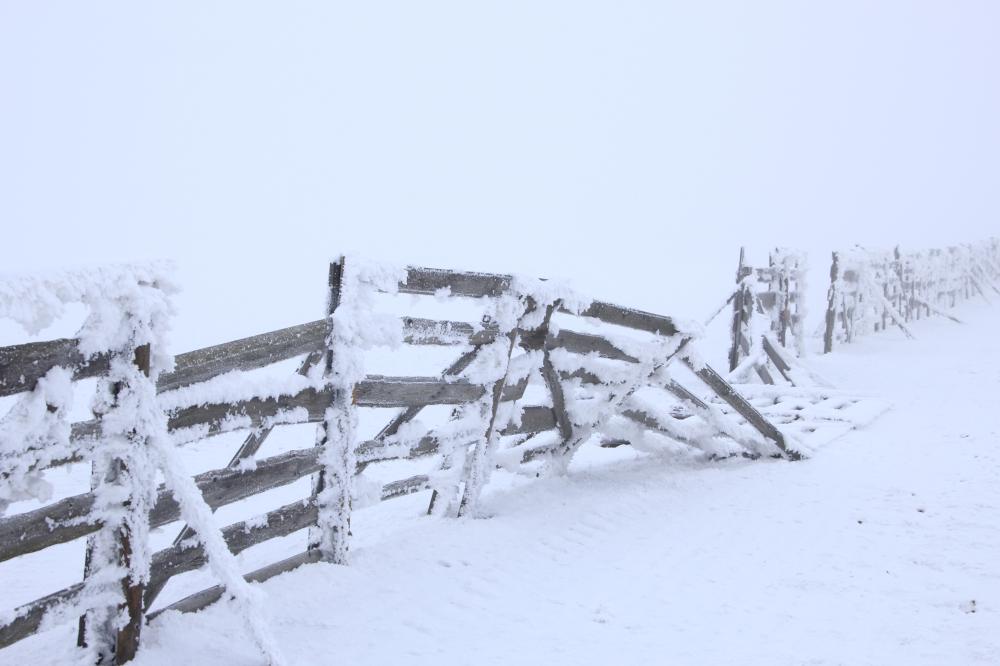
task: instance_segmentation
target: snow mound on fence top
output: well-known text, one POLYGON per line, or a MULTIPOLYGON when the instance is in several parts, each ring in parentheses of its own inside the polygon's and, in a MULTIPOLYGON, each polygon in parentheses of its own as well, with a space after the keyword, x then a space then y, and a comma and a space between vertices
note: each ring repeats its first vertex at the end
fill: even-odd
POLYGON ((154 368, 166 369, 171 360, 163 354, 164 346, 162 336, 174 311, 170 296, 179 290, 172 276, 174 268, 172 262, 153 262, 146 264, 121 264, 25 275, 0 275, 0 316, 15 321, 31 335, 37 335, 65 313, 67 304, 82 303, 88 310, 87 318, 78 333, 80 352, 89 357, 106 350, 124 349, 132 340, 139 344, 154 343, 154 368))

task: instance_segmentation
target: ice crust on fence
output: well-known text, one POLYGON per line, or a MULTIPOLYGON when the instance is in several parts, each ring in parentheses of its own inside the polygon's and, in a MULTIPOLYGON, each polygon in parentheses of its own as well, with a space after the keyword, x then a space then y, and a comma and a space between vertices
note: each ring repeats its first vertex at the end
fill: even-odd
POLYGON ((157 366, 169 371, 171 364, 164 338, 174 309, 170 297, 178 289, 172 278, 173 266, 169 261, 146 264, 125 264, 24 276, 0 275, 0 317, 12 319, 32 335, 38 334, 64 314, 69 303, 81 303, 87 308, 87 317, 77 335, 81 352, 86 358, 105 350, 123 349, 136 340, 139 345, 156 341, 157 366), (130 313, 127 318, 120 315, 124 312, 130 313))
MULTIPOLYGON (((87 660, 106 658, 111 650, 109 633, 122 629, 130 619, 119 607, 122 602, 122 578, 131 586, 149 582, 151 558, 148 515, 158 496, 157 472, 162 472, 167 486, 178 500, 183 518, 197 530, 197 539, 204 544, 209 566, 226 588, 270 665, 284 663, 268 632, 258 601, 246 582, 194 480, 182 468, 167 431, 166 416, 156 394, 156 377, 172 366, 172 357, 167 353, 166 334, 173 308, 170 296, 176 291, 166 264, 98 268, 44 276, 0 279, 0 316, 12 318, 34 335, 61 317, 69 303, 82 303, 88 312, 78 334, 79 348, 85 358, 101 353, 110 354, 108 374, 99 380, 91 408, 100 416, 100 444, 86 447, 85 453, 93 460, 93 504, 88 521, 101 524, 101 529, 88 539, 89 571, 79 592, 48 611, 42 621, 42 627, 87 614, 87 660), (133 360, 137 348, 150 345, 148 376, 133 360), (121 538, 128 538, 128 556, 122 556, 121 538)), ((38 471, 54 458, 80 453, 69 443, 70 425, 65 415, 72 401, 72 368, 55 367, 39 380, 33 390, 21 396, 0 422, 0 509, 10 501, 31 497, 45 500, 48 490, 38 471)))
MULTIPOLYGON (((166 413, 193 406, 292 395, 308 388, 334 389, 317 436, 322 481, 309 501, 315 502, 319 516, 309 542, 333 562, 347 562, 352 498, 361 505, 381 499, 383 485, 357 472, 368 462, 407 457, 424 437, 434 437, 441 468, 427 475, 429 484, 447 500, 438 504, 450 513, 477 514, 481 493, 498 464, 518 473, 531 473, 520 461, 529 448, 547 446, 544 470, 564 473, 581 445, 598 437, 628 440, 637 450, 674 456, 723 457, 748 450, 760 454, 772 454, 776 448, 750 427, 713 404, 696 411, 692 418, 669 418, 659 397, 673 380, 667 364, 686 359, 696 371, 707 367, 688 345, 703 328, 695 322, 675 322, 679 332, 669 337, 586 318, 579 320, 632 359, 627 361, 539 346, 539 331, 560 332, 552 313, 582 314, 593 302, 558 282, 512 276, 503 294, 475 299, 485 312, 484 322, 499 332, 492 340, 464 348, 479 350, 473 363, 445 378, 486 387, 479 401, 454 407, 452 419, 434 429, 413 419, 360 453, 353 390, 365 377, 364 353, 376 347, 393 348, 403 343, 402 319, 377 311, 376 293, 396 294, 408 269, 346 257, 331 303, 325 361, 306 374, 275 380, 248 372, 232 372, 157 396, 155 378, 170 362, 157 356, 166 346, 159 334, 171 310, 168 297, 159 306, 154 298, 137 312, 157 322, 113 324, 111 314, 133 313, 108 306, 92 323, 89 339, 121 343, 120 330, 129 332, 113 360, 95 407, 103 415, 100 446, 88 450, 102 469, 121 469, 97 481, 94 517, 108 527, 95 537, 95 555, 109 564, 88 578, 83 592, 65 617, 88 608, 109 608, 107 620, 121 624, 124 618, 112 609, 121 599, 111 593, 124 577, 137 582, 149 581, 148 524, 135 518, 146 514, 156 499, 156 475, 162 471, 167 489, 177 498, 182 517, 198 535, 184 544, 202 542, 210 571, 218 578, 261 652, 274 665, 283 661, 269 632, 256 591, 244 579, 193 479, 182 469, 175 445, 208 435, 208 425, 168 434, 166 413), (504 428, 521 424, 527 399, 503 400, 503 388, 542 383, 545 359, 545 381, 555 369, 573 432, 568 440, 554 430, 505 438, 504 428), (115 531, 125 529, 141 543, 127 569, 113 566, 115 531), (155 356, 147 379, 131 361, 135 347, 150 342, 155 356), (621 415, 630 408, 646 413, 655 427, 649 428, 621 415)), ((62 390, 71 388, 70 375, 57 367, 23 398, 22 412, 38 431, 62 437, 70 447, 68 424, 59 420, 62 390)), ((44 483, 23 471, 21 487, 6 489, 9 498, 44 495, 44 483)), ((306 420, 304 407, 274 416, 262 426, 306 420)), ((249 417, 232 415, 220 430, 250 426, 249 417)), ((431 295, 441 301, 454 297, 449 287, 431 295)), ((15 440, 6 437, 5 422, 0 422, 0 447, 15 440)), ((132 291, 122 290, 115 307, 130 302, 132 291)), ((257 464, 251 456, 240 463, 240 470, 251 471, 257 464)), ((263 524, 265 515, 245 521, 247 528, 263 524)), ((22 437, 16 446, 31 447, 22 437)))
POLYGON ((331 562, 346 564, 349 546, 350 501, 355 492, 354 483, 356 467, 357 414, 351 406, 353 387, 365 377, 364 351, 379 346, 396 347, 403 343, 402 327, 399 319, 376 310, 375 294, 380 293, 398 294, 398 285, 406 279, 405 268, 367 261, 354 257, 345 257, 340 265, 341 272, 337 292, 330 294, 330 330, 327 340, 326 382, 335 389, 333 402, 325 411, 324 424, 317 432, 317 444, 322 447, 320 462, 322 468, 321 487, 317 489, 318 519, 310 542, 331 562))
POLYGON ((51 497, 52 486, 44 479, 43 470, 51 460, 73 454, 73 448, 70 442, 70 423, 65 415, 72 405, 73 395, 70 370, 56 366, 39 380, 33 390, 21 396, 9 412, 0 419, 0 518, 11 502, 32 499, 45 501, 51 497))

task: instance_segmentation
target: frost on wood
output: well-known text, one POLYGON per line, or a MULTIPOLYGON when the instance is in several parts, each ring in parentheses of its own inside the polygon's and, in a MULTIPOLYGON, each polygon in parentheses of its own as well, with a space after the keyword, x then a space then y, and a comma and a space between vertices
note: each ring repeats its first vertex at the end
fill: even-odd
POLYGON ((42 470, 53 460, 72 455, 73 448, 70 442, 70 425, 66 414, 72 403, 71 371, 57 366, 39 380, 32 391, 20 396, 9 412, 0 419, 0 517, 11 502, 32 499, 46 501, 51 495, 52 487, 44 478, 42 470))
POLYGON ((171 277, 172 267, 169 263, 96 267, 83 270, 25 276, 0 276, 0 317, 16 320, 30 335, 38 334, 64 314, 69 303, 81 303, 87 308, 87 317, 77 335, 81 353, 87 358, 104 351, 120 350, 152 343, 155 356, 153 364, 158 371, 171 369, 172 361, 166 350, 164 335, 169 329, 169 318, 174 314, 170 295, 178 290, 171 277))
POLYGON ((450 510, 459 514, 475 514, 482 491, 496 466, 497 450, 503 428, 520 420, 520 413, 515 404, 504 404, 500 398, 505 388, 537 376, 544 357, 542 349, 529 349, 517 356, 513 355, 524 339, 534 335, 547 336, 550 319, 555 308, 560 307, 569 312, 580 313, 592 302, 559 282, 538 280, 515 276, 508 292, 491 301, 487 317, 497 325, 501 334, 481 351, 475 362, 464 375, 467 379, 488 387, 478 406, 481 419, 480 436, 464 465, 462 494, 457 507, 452 506, 450 510))
POLYGON ((34 334, 61 316, 69 303, 78 302, 86 306, 86 318, 78 334, 78 346, 84 358, 103 353, 109 357, 108 373, 99 380, 92 407, 99 418, 99 436, 84 447, 73 447, 66 413, 72 402, 72 368, 55 367, 37 382, 33 390, 21 396, 0 423, 0 505, 26 498, 45 499, 47 489, 40 472, 55 459, 83 455, 92 461, 93 503, 87 521, 101 527, 89 540, 86 578, 80 588, 47 610, 40 624, 44 627, 85 614, 84 640, 89 661, 128 660, 134 652, 142 623, 142 589, 150 578, 149 513, 157 499, 157 474, 160 470, 179 503, 183 517, 198 529, 198 538, 205 543, 210 565, 243 610, 253 635, 271 663, 282 663, 238 568, 192 479, 180 470, 167 433, 166 417, 156 395, 156 376, 173 365, 164 339, 173 310, 169 295, 175 290, 162 267, 126 267, 97 269, 43 277, 0 280, 0 314, 13 318, 34 334))
POLYGON ((310 546, 319 550, 328 562, 346 564, 349 545, 351 500, 354 493, 353 482, 357 467, 355 452, 357 444, 357 417, 353 402, 354 386, 364 378, 364 351, 378 346, 395 347, 402 343, 403 335, 400 319, 376 311, 375 297, 377 293, 396 293, 400 282, 406 279, 405 269, 369 262, 353 257, 348 257, 331 266, 330 290, 328 307, 330 328, 327 340, 326 382, 336 390, 317 434, 317 445, 323 448, 320 457, 322 472, 317 478, 314 490, 318 507, 317 525, 310 537, 310 546))
POLYGON ((730 378, 743 382, 753 372, 765 383, 774 383, 776 374, 784 374, 773 366, 764 349, 763 336, 769 336, 773 343, 793 356, 803 357, 805 353, 805 339, 803 333, 803 323, 805 316, 806 259, 804 254, 784 248, 778 248, 770 252, 768 267, 756 267, 746 264, 745 252, 741 250, 736 289, 732 296, 733 314, 729 360, 730 378))

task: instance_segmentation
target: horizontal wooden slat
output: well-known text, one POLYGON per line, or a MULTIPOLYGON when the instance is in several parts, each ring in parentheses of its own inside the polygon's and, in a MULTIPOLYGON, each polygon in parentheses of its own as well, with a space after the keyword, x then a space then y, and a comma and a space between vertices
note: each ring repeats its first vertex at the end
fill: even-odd
MULTIPOLYGON (((555 417, 551 408, 542 406, 524 406, 520 424, 508 426, 501 431, 502 436, 510 436, 522 434, 533 434, 555 428, 555 417)), ((359 467, 363 468, 370 464, 390 460, 394 460, 400 457, 396 452, 396 447, 379 440, 369 440, 360 444, 357 449, 359 467)), ((421 438, 415 445, 410 447, 406 458, 411 459, 434 454, 439 450, 440 442, 433 432, 421 438)))
MULTIPOLYGON (((314 502, 299 501, 281 507, 267 513, 259 524, 256 520, 244 521, 227 526, 220 531, 232 554, 238 554, 253 546, 273 538, 286 536, 316 523, 319 510, 314 502)), ((205 551, 202 545, 190 545, 183 542, 155 553, 152 557, 150 580, 147 589, 161 589, 164 582, 173 576, 199 568, 207 562, 205 551)))
POLYGON ((210 379, 220 374, 235 370, 251 370, 309 353, 324 346, 327 327, 325 319, 285 328, 177 355, 175 359, 175 371, 161 375, 157 384, 158 390, 167 391, 210 379))
POLYGON ((381 501, 404 496, 429 489, 429 477, 426 475, 418 475, 408 478, 395 481, 384 485, 381 492, 381 501))
POLYGON ((620 349, 604 337, 572 331, 563 329, 548 339, 545 345, 550 349, 560 348, 573 353, 582 354, 596 353, 604 359, 619 360, 638 364, 638 360, 620 349))
POLYGON ((72 496, 35 510, 9 516, 0 520, 0 562, 90 534, 98 529, 98 524, 86 521, 94 504, 94 493, 86 493, 80 495, 72 496))
MULTIPOLYGON (((87 521, 94 501, 92 492, 66 498, 38 509, 0 519, 0 562, 91 534, 99 528, 99 523, 87 521)), ((318 456, 321 449, 311 448, 292 451, 258 461, 254 469, 243 471, 231 468, 211 470, 198 475, 194 479, 209 506, 215 509, 265 491, 288 484, 319 470, 318 456)), ((524 407, 521 424, 504 428, 502 435, 531 434, 554 428, 555 420, 550 408, 539 406, 524 407)), ((181 518, 179 508, 171 493, 161 486, 157 501, 150 514, 151 527, 158 527, 181 518)), ((387 448, 381 442, 369 441, 358 445, 358 457, 365 463, 395 458, 389 455, 380 457, 380 449, 387 448)), ((432 434, 423 438, 411 449, 408 457, 413 458, 434 454, 438 449, 438 441, 432 434)))
MULTIPOLYGON (((595 301, 579 315, 597 319, 603 322, 665 336, 672 336, 677 334, 679 330, 670 317, 655 314, 600 301, 595 301)), ((562 307, 559 311, 571 314, 577 314, 562 307)))
POLYGON ((534 434, 555 428, 556 426, 556 420, 555 415, 551 407, 541 406, 527 406, 523 408, 520 423, 519 425, 511 425, 502 430, 501 434, 505 436, 524 434, 534 434))
MULTIPOLYGON (((322 559, 319 551, 312 550, 264 567, 246 575, 245 580, 252 582, 261 582, 280 574, 294 569, 304 564, 318 562, 322 559)), ((203 609, 221 598, 224 589, 220 586, 214 586, 147 615, 150 621, 165 611, 195 612, 203 609)), ((429 478, 425 475, 418 475, 383 485, 381 496, 383 501, 429 489, 429 478)), ((186 560, 183 565, 186 571, 189 566, 186 560)))
MULTIPOLYGON (((458 404, 473 402, 483 396, 485 389, 480 385, 459 381, 448 382, 437 378, 413 377, 388 377, 371 375, 355 386, 354 403, 361 407, 380 407, 384 408, 458 404)), ((517 400, 524 392, 527 382, 524 381, 507 386, 504 391, 503 400, 517 400)))
MULTIPOLYGON (((280 574, 293 570, 305 564, 318 562, 322 560, 322 553, 318 550, 309 550, 297 555, 266 566, 245 575, 244 578, 249 582, 262 582, 280 574)), ((215 586, 191 595, 168 606, 151 613, 147 616, 150 621, 166 611, 178 611, 184 613, 202 610, 221 598, 224 591, 223 586, 215 586)))
POLYGON ((475 272, 465 272, 430 268, 410 267, 407 271, 406 281, 399 284, 400 293, 431 295, 443 289, 450 289, 450 295, 476 298, 484 296, 497 297, 510 289, 512 276, 475 272))
POLYGON ((74 339, 58 339, 53 341, 36 342, 4 347, 0 347, 0 397, 33 390, 38 380, 56 365, 73 369, 73 378, 78 380, 107 374, 109 367, 109 356, 100 355, 88 360, 78 351, 78 341, 74 339))
MULTIPOLYGON (((324 348, 327 327, 326 319, 311 322, 264 333, 180 354, 175 357, 175 370, 160 375, 157 385, 158 391, 168 391, 204 381, 233 370, 252 370, 324 348)), ((109 368, 109 356, 102 354, 88 360, 78 351, 78 339, 65 338, 55 340, 0 347, 0 397, 32 390, 40 377, 56 366, 71 367, 75 381, 105 375, 109 368)), ((465 322, 443 321, 412 317, 402 317, 404 343, 416 345, 434 345, 481 344, 495 340, 497 328, 481 328, 465 322)))
POLYGON ((403 317, 404 342, 413 345, 434 345, 443 346, 463 344, 479 345, 489 343, 496 339, 499 329, 494 325, 485 327, 472 325, 466 322, 403 317))
POLYGON ((83 589, 83 583, 77 583, 72 586, 51 594, 19 607, 14 610, 12 620, 6 624, 0 624, 0 648, 4 648, 33 634, 38 631, 47 612, 61 605, 72 603, 78 599, 83 589))
MULTIPOLYGON (((280 423, 310 423, 322 421, 326 409, 332 399, 332 389, 307 388, 293 395, 264 398, 257 398, 229 403, 212 403, 181 408, 168 416, 168 429, 173 432, 188 428, 204 427, 203 437, 230 431, 259 427, 270 421, 276 420, 280 423), (307 411, 301 418, 292 418, 291 410, 303 408, 307 411)), ((470 403, 484 395, 484 387, 463 381, 447 382, 438 378, 370 376, 356 386, 354 397, 357 405, 364 407, 405 407, 470 403)), ((97 437, 100 431, 100 421, 93 420, 73 424, 71 440, 79 446, 97 437)), ((503 395, 504 401, 517 400, 523 395, 527 385, 527 378, 506 388, 503 395)), ((81 461, 86 456, 78 454, 50 462, 50 467, 81 461)))
POLYGON ((354 403, 359 407, 402 407, 466 403, 475 401, 483 395, 484 391, 482 386, 462 381, 447 382, 435 377, 402 377, 370 376, 355 386, 354 403))
POLYGON ((267 420, 273 419, 293 409, 304 408, 307 416, 294 422, 317 422, 322 420, 325 411, 332 399, 332 389, 318 390, 314 388, 306 388, 293 395, 263 398, 257 398, 229 403, 211 403, 203 405, 195 405, 177 410, 169 415, 168 426, 171 431, 202 426, 207 427, 206 436, 229 430, 261 426, 267 420), (235 428, 232 422, 237 419, 242 420, 242 424, 235 428))
MULTIPOLYGON (((100 523, 87 520, 95 499, 92 492, 64 499, 36 510, 14 515, 0 520, 0 562, 90 534, 99 529, 100 523)), ((224 468, 205 472, 196 476, 194 480, 208 505, 214 509, 293 482, 319 470, 318 458, 321 448, 311 447, 305 449, 292 451, 258 461, 254 469, 242 471, 232 468, 224 468)), ((170 523, 180 518, 179 506, 170 492, 161 485, 156 503, 150 513, 150 525, 154 528, 170 523)))

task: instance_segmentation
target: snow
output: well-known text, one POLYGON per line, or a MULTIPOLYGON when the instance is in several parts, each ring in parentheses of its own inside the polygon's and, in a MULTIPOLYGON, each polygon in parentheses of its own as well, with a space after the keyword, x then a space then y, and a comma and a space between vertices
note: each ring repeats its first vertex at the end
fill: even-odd
MULTIPOLYGON (((577 463, 567 477, 513 480, 508 487, 489 486, 481 499, 490 519, 454 521, 424 517, 425 495, 398 500, 355 514, 356 543, 350 567, 312 564, 258 586, 268 600, 274 634, 291 664, 315 664, 317 652, 358 664, 664 663, 825 664, 996 664, 1000 657, 1000 583, 994 570, 1000 535, 995 516, 1000 503, 1000 422, 993 408, 1000 368, 993 332, 1000 323, 1000 310, 969 304, 958 311, 966 326, 935 319, 915 323, 918 341, 907 341, 895 330, 812 360, 836 384, 894 400, 895 409, 865 430, 852 432, 803 462, 730 460, 707 464, 617 450, 577 463)), ((230 607, 223 603, 195 615, 166 614, 147 627, 137 666, 196 663, 208 666, 261 663, 230 607)), ((71 658, 66 628, 20 643, 3 655, 14 663, 56 664, 71 658)))

